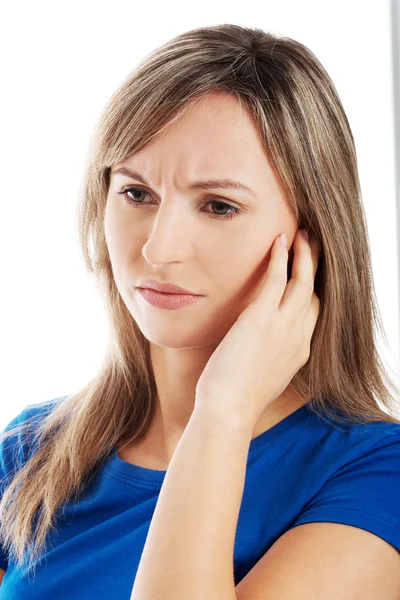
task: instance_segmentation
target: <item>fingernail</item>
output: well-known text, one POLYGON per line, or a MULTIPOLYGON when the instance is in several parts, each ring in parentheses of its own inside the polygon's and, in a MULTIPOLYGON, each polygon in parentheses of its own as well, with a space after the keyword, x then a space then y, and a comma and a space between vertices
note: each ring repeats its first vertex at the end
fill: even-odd
POLYGON ((309 235, 307 230, 303 229, 301 232, 302 234, 304 239, 308 242, 309 242, 309 235))
POLYGON ((280 241, 282 245, 286 248, 287 248, 287 237, 285 233, 282 233, 280 236, 280 241))

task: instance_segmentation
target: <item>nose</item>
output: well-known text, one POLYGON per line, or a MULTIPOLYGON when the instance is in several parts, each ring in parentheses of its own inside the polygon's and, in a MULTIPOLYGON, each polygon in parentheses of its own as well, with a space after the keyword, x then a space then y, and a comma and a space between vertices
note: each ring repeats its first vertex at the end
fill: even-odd
POLYGON ((191 258, 194 235, 194 217, 190 213, 190 209, 186 200, 186 210, 185 203, 181 198, 177 198, 175 202, 170 202, 164 201, 158 208, 157 212, 150 225, 151 229, 146 242, 143 247, 142 252, 147 261, 153 264, 164 264, 172 262, 180 262, 187 261, 191 258))

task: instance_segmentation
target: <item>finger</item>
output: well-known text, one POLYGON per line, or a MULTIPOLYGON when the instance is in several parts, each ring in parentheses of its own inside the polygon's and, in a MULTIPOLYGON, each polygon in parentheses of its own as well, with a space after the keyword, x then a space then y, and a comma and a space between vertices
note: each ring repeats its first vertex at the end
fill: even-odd
POLYGON ((320 312, 320 300, 314 291, 307 313, 306 311, 306 317, 304 323, 304 330, 306 337, 310 344, 320 312))
POLYGON ((301 230, 297 230, 293 245, 294 253, 291 278, 288 283, 282 301, 282 311, 298 314, 309 307, 314 288, 314 283, 316 272, 318 267, 319 251, 319 245, 316 239, 312 237, 309 243, 302 237, 301 230))
MULTIPOLYGON (((260 287, 260 290, 255 300, 251 303, 253 308, 260 306, 260 312, 264 313, 266 308, 275 309, 278 307, 287 284, 287 273, 288 251, 286 247, 282 245, 279 234, 275 239, 271 249, 271 256, 268 265, 265 277, 260 287)), ((265 314, 269 314, 267 310, 265 314)))

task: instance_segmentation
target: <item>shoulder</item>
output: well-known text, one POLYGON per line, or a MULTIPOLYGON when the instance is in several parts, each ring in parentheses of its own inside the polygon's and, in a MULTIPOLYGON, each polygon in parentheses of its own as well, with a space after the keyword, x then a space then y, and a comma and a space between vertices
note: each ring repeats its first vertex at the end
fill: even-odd
POLYGON ((397 600, 400 596, 400 424, 377 422, 366 425, 354 424, 337 428, 316 426, 314 441, 319 440, 314 452, 307 455, 312 465, 307 460, 300 471, 304 476, 302 483, 306 488, 313 487, 300 511, 294 516, 289 525, 253 568, 236 587, 237 598, 260 598, 266 595, 283 600, 295 598, 303 599, 312 597, 339 600, 356 597, 373 600, 383 597, 387 600, 397 600))
MULTIPOLYGON (((400 424, 388 421, 379 421, 364 423, 352 421, 342 422, 326 415, 320 416, 313 413, 311 421, 307 424, 306 432, 309 443, 307 449, 314 448, 315 452, 314 456, 324 460, 325 464, 330 467, 331 473, 341 468, 351 468, 357 460, 368 462, 368 457, 371 453, 376 459, 388 452, 396 451, 400 442, 400 424), (391 446, 392 450, 384 450, 391 446)), ((341 417, 345 418, 344 413, 340 413, 341 417)))
POLYGON ((338 441, 334 456, 330 464, 313 495, 294 520, 290 529, 306 523, 317 522, 339 523, 361 528, 382 538, 392 545, 400 552, 400 425, 393 423, 373 423, 366 426, 352 426, 338 441))
POLYGON ((28 404, 9 421, 3 429, 1 433, 9 431, 15 427, 15 426, 30 420, 35 417, 48 415, 61 401, 69 396, 62 396, 38 403, 28 404))
POLYGON ((0 433, 0 473, 1 483, 4 484, 11 475, 27 461, 35 449, 35 434, 37 427, 40 423, 66 396, 63 396, 40 403, 28 404, 9 421, 0 433))

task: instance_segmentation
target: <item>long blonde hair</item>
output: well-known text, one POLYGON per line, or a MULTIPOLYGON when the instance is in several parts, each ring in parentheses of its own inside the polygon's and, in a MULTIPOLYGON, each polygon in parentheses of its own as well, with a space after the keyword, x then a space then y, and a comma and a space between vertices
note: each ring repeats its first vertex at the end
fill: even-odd
MULTIPOLYGON (((293 39, 233 24, 224 24, 187 31, 158 47, 131 73, 106 103, 91 140, 77 208, 77 225, 82 256, 89 275, 93 275, 105 302, 109 325, 109 339, 102 364, 96 376, 79 391, 66 397, 43 416, 35 428, 26 424, 18 429, 31 431, 37 447, 6 488, 0 503, 0 533, 2 542, 19 566, 33 567, 54 522, 56 510, 71 498, 78 499, 89 479, 115 446, 123 446, 147 434, 155 409, 155 383, 147 341, 117 291, 104 234, 104 216, 111 166, 142 148, 171 123, 190 111, 205 94, 215 91, 231 94, 251 113, 274 170, 284 189, 300 226, 311 230, 323 248, 314 288, 321 302, 320 314, 312 339, 310 358, 292 380, 290 385, 301 398, 312 398, 308 406, 318 414, 340 420, 362 423, 381 421, 400 423, 396 415, 399 391, 385 369, 377 351, 374 324, 388 345, 375 298, 366 220, 362 202, 354 139, 338 94, 327 72, 309 49, 293 39)), ((12 428, 2 438, 16 433, 12 428)))

